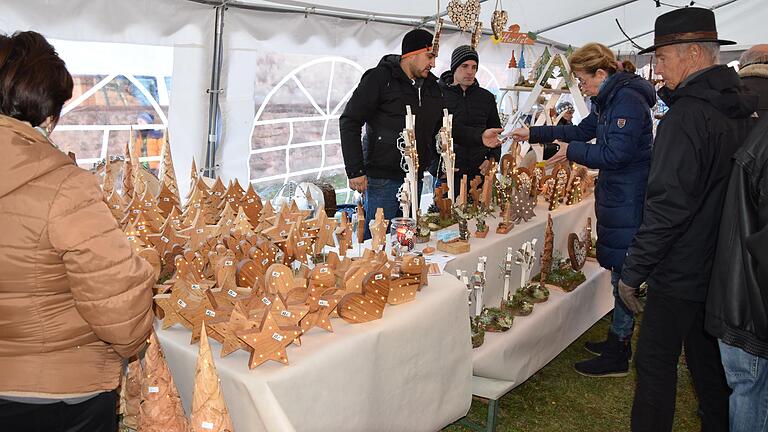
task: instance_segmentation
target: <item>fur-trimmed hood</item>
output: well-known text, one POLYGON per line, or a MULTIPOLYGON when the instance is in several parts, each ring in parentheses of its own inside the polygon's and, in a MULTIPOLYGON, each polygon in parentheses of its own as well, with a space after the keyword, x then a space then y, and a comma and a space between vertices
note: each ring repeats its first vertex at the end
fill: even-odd
POLYGON ((768 79, 768 64, 762 63, 757 64, 752 64, 742 68, 739 71, 739 76, 742 78, 749 77, 753 77, 764 78, 768 79))

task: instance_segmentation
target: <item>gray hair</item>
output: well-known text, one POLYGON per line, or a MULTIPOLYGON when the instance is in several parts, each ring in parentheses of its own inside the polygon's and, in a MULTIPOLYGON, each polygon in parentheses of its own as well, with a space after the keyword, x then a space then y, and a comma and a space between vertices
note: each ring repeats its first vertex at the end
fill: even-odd
POLYGON ((760 45, 756 45, 744 52, 739 59, 740 67, 745 67, 753 64, 764 63, 768 63, 768 44, 762 44, 760 45))
POLYGON ((690 46, 694 45, 698 45, 702 50, 703 54, 707 60, 713 64, 717 64, 719 61, 720 45, 716 42, 693 42, 691 43, 685 43, 677 44, 677 50, 679 55, 682 55, 690 46))

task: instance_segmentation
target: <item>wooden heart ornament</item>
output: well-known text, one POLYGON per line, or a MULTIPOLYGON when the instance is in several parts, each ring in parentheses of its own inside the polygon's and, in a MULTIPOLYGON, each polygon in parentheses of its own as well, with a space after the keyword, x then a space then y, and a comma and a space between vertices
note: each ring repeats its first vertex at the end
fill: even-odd
POLYGON ((493 34, 496 39, 501 39, 502 33, 506 27, 508 19, 508 15, 507 11, 503 10, 494 10, 491 21, 491 26, 493 34))
POLYGON ((577 271, 582 269, 585 263, 587 255, 587 251, 582 241, 576 233, 570 233, 568 237, 568 250, 571 267, 577 271))
POLYGON ((390 269, 383 271, 379 271, 368 275, 364 281, 362 294, 353 293, 345 295, 339 303, 337 309, 339 316, 349 323, 361 323, 376 320, 381 318, 389 295, 390 277, 390 269))
POLYGON ((463 31, 465 31, 477 21, 480 13, 480 4, 479 0, 469 0, 465 1, 459 0, 451 0, 448 4, 447 9, 448 15, 451 21, 463 31))

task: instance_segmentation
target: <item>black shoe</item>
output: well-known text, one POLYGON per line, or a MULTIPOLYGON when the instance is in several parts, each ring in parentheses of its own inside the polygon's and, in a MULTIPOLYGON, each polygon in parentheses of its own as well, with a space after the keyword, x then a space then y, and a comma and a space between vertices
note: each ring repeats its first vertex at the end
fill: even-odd
POLYGON ((629 361, 631 353, 631 342, 629 338, 620 341, 616 335, 609 333, 608 339, 603 346, 604 348, 603 352, 599 357, 579 362, 574 365, 576 371, 582 375, 592 377, 623 377, 629 374, 629 361))
POLYGON ((603 341, 597 342, 593 342, 589 341, 584 344, 585 349, 589 352, 595 355, 601 355, 607 343, 607 339, 603 341))

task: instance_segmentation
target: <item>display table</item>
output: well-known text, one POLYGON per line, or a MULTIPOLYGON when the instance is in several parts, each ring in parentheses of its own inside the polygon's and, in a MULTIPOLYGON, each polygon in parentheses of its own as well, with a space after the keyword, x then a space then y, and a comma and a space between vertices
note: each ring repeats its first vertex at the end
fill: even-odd
MULTIPOLYGON (((247 367, 248 354, 241 350, 225 358, 219 358, 220 344, 210 340, 224 395, 237 432, 254 431, 436 431, 465 415, 471 403, 471 351, 465 287, 453 276, 430 277, 430 283, 410 303, 386 307, 383 319, 363 324, 351 325, 338 318, 333 320, 334 334, 315 328, 302 337, 302 347, 290 346, 287 350, 290 364, 286 366, 271 361, 250 371, 247 367)), ((190 331, 178 326, 157 332, 188 414, 193 391, 193 381, 198 345, 189 345, 190 331)))

